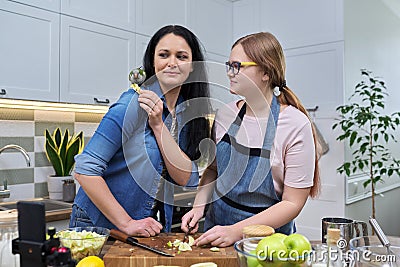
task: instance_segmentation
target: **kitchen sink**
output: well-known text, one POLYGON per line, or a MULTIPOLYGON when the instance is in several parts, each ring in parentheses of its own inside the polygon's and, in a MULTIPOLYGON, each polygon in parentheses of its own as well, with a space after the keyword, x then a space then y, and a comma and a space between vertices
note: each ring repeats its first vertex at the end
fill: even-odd
MULTIPOLYGON (((23 201, 27 201, 38 202, 44 203, 46 212, 53 212, 67 210, 71 210, 73 204, 65 202, 56 200, 41 198, 36 198, 34 199, 23 200, 23 201)), ((17 209, 17 201, 13 202, 6 202, 0 203, 0 210, 4 210, 17 209)))

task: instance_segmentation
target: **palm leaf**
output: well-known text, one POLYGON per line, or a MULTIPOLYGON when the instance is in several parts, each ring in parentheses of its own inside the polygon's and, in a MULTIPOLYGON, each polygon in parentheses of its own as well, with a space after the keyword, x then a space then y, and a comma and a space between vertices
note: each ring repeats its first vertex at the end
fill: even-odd
POLYGON ((46 142, 45 146, 47 158, 51 163, 52 164, 56 174, 56 176, 64 176, 63 173, 64 172, 63 170, 62 161, 60 157, 57 152, 56 148, 52 146, 49 142, 46 142))
POLYGON ((56 146, 55 148, 59 149, 61 142, 62 137, 60 128, 58 127, 54 132, 54 139, 56 146))
POLYGON ((62 141, 59 147, 59 151, 58 154, 59 154, 64 167, 65 169, 65 163, 66 157, 67 147, 69 140, 69 131, 70 130, 66 129, 64 135, 62 139, 62 141))
POLYGON ((74 156, 78 154, 80 147, 80 139, 75 139, 67 148, 67 152, 66 157, 64 174, 67 175, 69 175, 75 162, 74 157, 74 156))
POLYGON ((52 147, 56 147, 56 145, 52 137, 47 129, 45 131, 45 136, 46 142, 49 142, 52 147))
POLYGON ((80 142, 78 154, 81 153, 84 147, 84 140, 83 131, 81 131, 75 138, 80 140, 80 142))

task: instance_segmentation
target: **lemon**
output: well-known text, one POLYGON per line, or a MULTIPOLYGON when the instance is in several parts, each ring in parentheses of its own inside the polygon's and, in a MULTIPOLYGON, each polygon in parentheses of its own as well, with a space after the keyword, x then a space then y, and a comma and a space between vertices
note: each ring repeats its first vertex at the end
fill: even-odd
POLYGON ((105 267, 104 263, 102 259, 96 256, 89 256, 84 258, 80 261, 79 262, 76 267, 105 267))

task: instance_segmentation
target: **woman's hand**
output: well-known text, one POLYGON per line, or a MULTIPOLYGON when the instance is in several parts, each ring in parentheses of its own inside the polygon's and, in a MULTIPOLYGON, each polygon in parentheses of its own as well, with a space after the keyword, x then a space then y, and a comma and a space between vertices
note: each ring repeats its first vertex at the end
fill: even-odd
POLYGON ((198 221, 203 217, 204 211, 204 207, 194 207, 182 217, 182 220, 181 229, 186 233, 189 229, 190 226, 192 228, 191 233, 196 233, 198 229, 198 221))
POLYGON ((147 237, 154 236, 158 234, 159 234, 162 229, 163 228, 161 224, 153 218, 150 217, 139 220, 130 220, 125 228, 120 230, 124 232, 130 236, 136 236, 147 237))
POLYGON ((241 229, 236 229, 235 225, 223 226, 221 226, 217 225, 212 228, 195 240, 194 245, 200 246, 208 244, 209 244, 213 245, 211 246, 226 247, 231 245, 242 238, 242 233, 241 229))
POLYGON ((149 125, 153 130, 157 128, 162 126, 163 122, 162 119, 163 107, 163 103, 161 99, 152 91, 148 90, 141 90, 140 94, 138 99, 140 107, 144 109, 147 113, 149 117, 149 125))

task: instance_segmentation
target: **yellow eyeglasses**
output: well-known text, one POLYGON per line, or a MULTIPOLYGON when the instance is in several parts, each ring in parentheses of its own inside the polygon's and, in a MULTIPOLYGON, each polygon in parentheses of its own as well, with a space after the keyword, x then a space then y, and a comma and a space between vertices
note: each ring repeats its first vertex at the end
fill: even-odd
POLYGON ((234 61, 232 62, 227 62, 225 63, 226 67, 226 71, 228 74, 231 70, 235 76, 236 75, 239 73, 241 66, 255 66, 258 64, 254 62, 242 62, 234 61))

